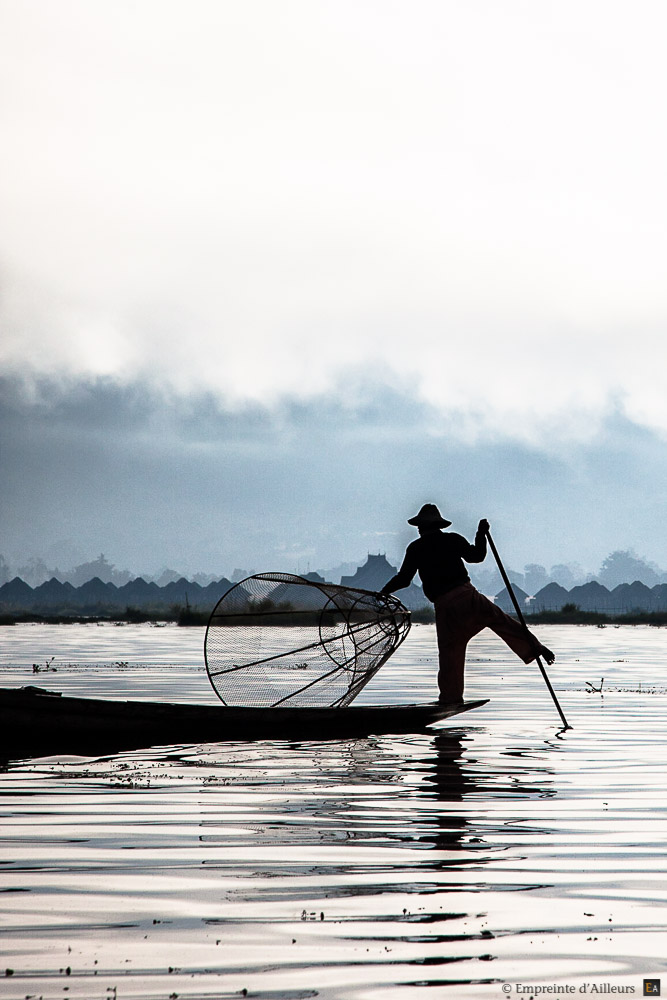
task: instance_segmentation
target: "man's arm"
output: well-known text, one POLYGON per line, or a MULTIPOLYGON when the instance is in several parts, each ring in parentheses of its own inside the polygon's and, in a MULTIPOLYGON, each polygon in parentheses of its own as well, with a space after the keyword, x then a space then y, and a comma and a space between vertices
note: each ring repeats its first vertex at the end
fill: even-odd
POLYGON ((473 544, 467 543, 467 550, 462 553, 463 558, 468 562, 477 563, 481 562, 485 559, 487 552, 487 533, 490 527, 488 520, 482 518, 479 523, 473 544))
POLYGON ((418 565, 410 547, 408 547, 402 564, 397 574, 388 581, 382 588, 380 594, 389 594, 395 591, 408 587, 412 581, 417 571, 418 565))

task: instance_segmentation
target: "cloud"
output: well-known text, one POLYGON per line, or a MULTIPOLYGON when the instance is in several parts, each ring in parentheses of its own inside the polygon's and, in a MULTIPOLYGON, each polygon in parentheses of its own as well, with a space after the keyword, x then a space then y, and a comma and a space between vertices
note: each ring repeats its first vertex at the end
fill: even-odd
POLYGON ((0 109, 3 150, 0 191, 0 343, 3 536, 28 555, 69 538, 91 558, 102 550, 116 563, 136 568, 229 571, 236 566, 305 559, 320 567, 363 555, 373 537, 396 559, 411 535, 404 518, 433 499, 469 535, 479 516, 490 516, 509 563, 579 561, 594 569, 611 549, 629 547, 665 565, 656 526, 665 520, 664 441, 667 425, 664 259, 667 255, 667 138, 655 124, 663 112, 665 7, 650 0, 627 13, 596 0, 558 4, 425 2, 418 4, 249 0, 240 5, 172 0, 91 4, 83 0, 25 0, 0 11, 0 64, 6 100, 0 109))
POLYGON ((8 100, 0 113, 4 150, 0 191, 2 284, 0 362, 5 370, 149 385, 177 396, 215 394, 224 409, 279 408, 291 400, 308 404, 337 392, 357 406, 358 371, 414 393, 439 427, 470 442, 503 434, 527 443, 590 439, 617 408, 644 426, 667 432, 667 410, 661 374, 667 362, 665 285, 667 140, 660 128, 665 10, 658 2, 643 3, 631 20, 598 0, 559 5, 422 3, 415 9, 384 3, 249 2, 241 5, 165 1, 92 6, 84 0, 31 1, 3 8, 0 53, 8 100))
POLYGON ((480 516, 489 517, 506 561, 517 569, 530 562, 546 565, 576 561, 594 571, 611 550, 627 547, 664 566, 667 552, 656 528, 667 515, 665 452, 660 438, 616 413, 603 422, 596 438, 559 449, 541 448, 505 437, 465 444, 456 434, 432 433, 430 408, 410 394, 368 382, 357 406, 335 395, 273 407, 225 407, 214 394, 178 396, 158 392, 146 382, 48 380, 27 387, 20 380, 5 378, 0 385, 0 448, 4 457, 0 530, 6 557, 38 555, 63 540, 72 540, 87 559, 104 552, 114 564, 140 572, 157 572, 166 564, 185 572, 231 573, 235 566, 288 570, 331 566, 380 550, 396 561, 414 534, 406 519, 426 501, 436 501, 460 532, 470 537, 480 516))

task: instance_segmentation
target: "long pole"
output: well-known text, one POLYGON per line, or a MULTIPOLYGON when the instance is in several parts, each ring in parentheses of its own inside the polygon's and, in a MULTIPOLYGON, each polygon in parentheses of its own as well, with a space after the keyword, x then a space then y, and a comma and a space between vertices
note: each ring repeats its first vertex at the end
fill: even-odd
MULTIPOLYGON (((489 530, 487 530, 486 535, 491 549, 508 592, 513 603, 520 622, 528 632, 528 628, 509 579, 503 565, 489 530)), ((552 686, 548 677, 539 653, 536 657, 536 661, 565 728, 566 729, 572 728, 567 722, 552 686)))

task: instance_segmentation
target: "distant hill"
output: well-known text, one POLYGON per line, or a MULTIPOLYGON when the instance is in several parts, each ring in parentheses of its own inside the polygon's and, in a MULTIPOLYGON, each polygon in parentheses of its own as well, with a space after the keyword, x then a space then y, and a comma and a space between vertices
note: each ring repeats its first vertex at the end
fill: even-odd
MULTIPOLYGON (((494 603, 504 611, 508 613, 515 614, 514 604, 506 587, 504 587, 499 593, 495 595, 494 603)), ((524 611, 527 610, 529 597, 522 589, 515 585, 513 585, 512 589, 520 608, 524 611)))
POLYGON ((122 612, 129 608, 156 611, 164 611, 174 607, 190 606, 201 611, 211 610, 220 598, 232 585, 225 577, 205 587, 184 578, 161 587, 140 577, 118 586, 95 577, 78 587, 74 587, 68 582, 63 583, 54 578, 33 589, 18 577, 0 586, 0 612, 13 614, 24 611, 49 614, 97 614, 122 612))
POLYGON ((636 611, 667 611, 667 584, 658 584, 650 588, 639 581, 621 584, 610 590, 595 580, 568 590, 551 582, 526 603, 530 612, 553 611, 560 611, 565 604, 575 604, 580 610, 604 613, 621 614, 636 611))
MULTIPOLYGON (((33 588, 16 576, 0 587, 0 613, 11 614, 30 612, 39 614, 88 615, 121 613, 129 608, 147 611, 164 612, 174 608, 187 606, 200 612, 210 612, 220 598, 234 584, 224 577, 206 586, 184 578, 159 586, 140 577, 118 586, 95 577, 76 587, 53 578, 33 588)), ((377 591, 397 572, 384 555, 369 555, 366 563, 352 575, 343 577, 341 584, 366 590, 377 591)), ((414 610, 423 608, 427 602, 420 587, 414 584, 396 594, 407 607, 414 610)), ((316 572, 305 574, 306 579, 324 583, 323 577, 316 572)))
MULTIPOLYGON (((203 613, 211 611, 217 602, 233 584, 225 576, 205 586, 183 577, 161 587, 140 577, 118 586, 95 577, 77 587, 53 578, 33 588, 18 576, 0 586, 0 614, 11 615, 26 612, 49 615, 111 615, 131 609, 162 613, 178 608, 188 607, 203 613)), ((565 604, 575 604, 580 610, 621 614, 637 611, 667 611, 667 583, 661 583, 651 587, 639 581, 619 584, 610 590, 595 580, 568 590, 552 581, 529 598, 520 587, 513 587, 521 606, 529 613, 561 610, 565 604)), ((353 573, 342 577, 342 585, 377 592, 397 572, 384 555, 369 555, 366 562, 353 573)), ((395 594, 410 609, 416 611, 429 605, 420 586, 413 584, 395 594)), ((511 613, 515 609, 507 592, 504 588, 495 598, 496 604, 511 613)), ((305 576, 316 582, 324 582, 318 573, 310 573, 305 576)))
POLYGON ((551 582, 541 589, 538 592, 531 600, 529 606, 530 610, 534 612, 547 611, 559 611, 564 605, 570 601, 568 590, 555 582, 551 582))

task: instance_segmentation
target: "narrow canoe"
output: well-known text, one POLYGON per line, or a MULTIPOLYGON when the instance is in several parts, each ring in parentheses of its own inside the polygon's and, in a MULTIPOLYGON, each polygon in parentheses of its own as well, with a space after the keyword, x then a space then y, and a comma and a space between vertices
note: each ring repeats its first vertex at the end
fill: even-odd
POLYGON ((342 708, 236 707, 112 700, 72 697, 34 687, 0 690, 0 757, 11 758, 59 753, 103 754, 120 750, 188 743, 235 741, 333 739, 377 734, 422 732, 427 726, 486 704, 483 700, 464 702, 454 705, 422 704, 395 706, 355 706, 342 708))

